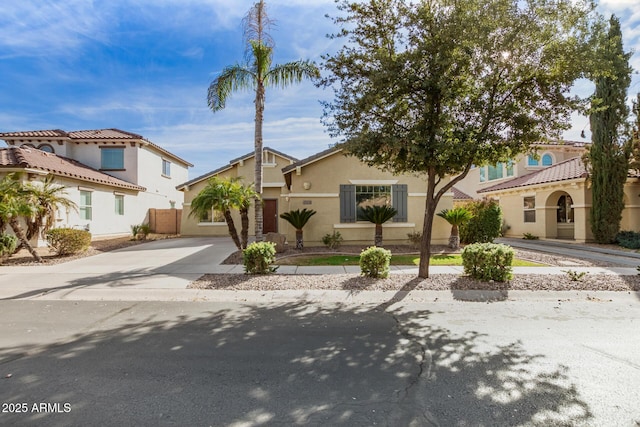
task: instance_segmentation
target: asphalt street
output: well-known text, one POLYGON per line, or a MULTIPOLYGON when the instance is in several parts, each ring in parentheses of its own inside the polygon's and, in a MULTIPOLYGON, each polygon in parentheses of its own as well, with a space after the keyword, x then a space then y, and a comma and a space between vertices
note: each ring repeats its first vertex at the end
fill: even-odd
POLYGON ((538 293, 533 296, 488 303, 437 299, 417 303, 392 300, 376 304, 327 304, 301 300, 278 303, 89 301, 0 301, 1 324, 0 347, 0 425, 72 426, 76 425, 201 426, 323 425, 380 426, 637 426, 640 421, 640 299, 628 293, 578 293, 559 299, 552 294, 538 293))

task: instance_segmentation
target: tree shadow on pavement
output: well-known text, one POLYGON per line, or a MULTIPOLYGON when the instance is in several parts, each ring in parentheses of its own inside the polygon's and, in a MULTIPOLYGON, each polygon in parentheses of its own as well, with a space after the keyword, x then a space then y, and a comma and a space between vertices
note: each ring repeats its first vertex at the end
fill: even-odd
MULTIPOLYGON (((201 303, 184 314, 185 303, 166 303, 146 306, 153 308, 143 312, 141 303, 101 303, 114 305, 116 313, 96 320, 74 336, 44 345, 18 345, 0 350, 2 374, 0 396, 2 402, 28 402, 71 403, 70 413, 42 413, 0 414, 2 425, 205 425, 228 426, 251 425, 388 425, 495 426, 518 425, 587 424, 592 414, 561 366, 552 366, 540 355, 528 354, 519 342, 492 344, 476 331, 457 335, 433 321, 429 310, 385 312, 385 306, 349 308, 339 305, 315 305, 302 302, 262 306, 225 306, 201 303)), ((64 318, 78 308, 71 302, 55 305, 60 312, 50 314, 64 318)), ((15 301, 10 304, 38 304, 34 302, 15 301)))

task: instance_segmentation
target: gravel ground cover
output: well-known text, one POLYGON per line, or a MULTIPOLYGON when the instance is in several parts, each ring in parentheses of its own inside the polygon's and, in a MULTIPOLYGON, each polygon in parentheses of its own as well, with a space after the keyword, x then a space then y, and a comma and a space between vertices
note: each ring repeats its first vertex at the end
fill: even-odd
MULTIPOLYGON (((623 276, 599 274, 586 274, 579 280, 573 281, 569 275, 516 274, 512 280, 504 283, 494 282, 481 282, 462 275, 442 274, 433 274, 427 279, 420 279, 413 275, 403 274, 392 274, 388 279, 373 279, 354 274, 310 275, 280 275, 276 274, 257 276, 238 274, 208 274, 190 284, 189 288, 220 290, 256 290, 260 291, 279 290, 340 290, 361 291, 370 290, 381 291, 442 290, 479 290, 502 291, 514 290, 559 291, 581 290, 598 291, 640 291, 640 276, 623 276)), ((587 267, 614 267, 618 265, 575 258, 561 257, 546 253, 514 249, 516 257, 553 266, 565 267, 569 271, 572 266, 587 267)), ((299 255, 338 253, 352 254, 359 253, 362 247, 341 247, 339 253, 325 248, 304 248, 301 252, 291 248, 278 256, 290 258, 299 255)), ((416 250, 408 246, 389 247, 393 253, 412 253, 416 250)), ((241 264, 239 253, 234 253, 225 262, 231 264, 241 264)), ((433 247, 433 253, 447 253, 447 247, 433 247)))

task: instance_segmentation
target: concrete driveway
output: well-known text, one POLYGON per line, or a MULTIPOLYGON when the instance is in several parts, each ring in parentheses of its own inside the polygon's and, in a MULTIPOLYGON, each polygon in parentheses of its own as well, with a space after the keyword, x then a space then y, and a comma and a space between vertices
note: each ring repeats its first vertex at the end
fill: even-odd
POLYGON ((221 263, 230 254, 236 250, 230 238, 197 237, 159 240, 55 265, 18 267, 12 266, 0 266, 0 299, 29 298, 45 294, 54 296, 70 298, 73 293, 89 289, 97 292, 98 298, 101 291, 121 289, 142 299, 152 291, 184 290, 188 284, 221 263))

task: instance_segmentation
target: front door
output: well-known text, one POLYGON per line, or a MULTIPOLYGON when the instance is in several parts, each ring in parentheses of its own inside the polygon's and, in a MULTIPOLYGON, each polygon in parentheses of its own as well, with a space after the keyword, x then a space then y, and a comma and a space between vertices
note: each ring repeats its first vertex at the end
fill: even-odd
POLYGON ((277 199, 263 199, 263 233, 267 233, 272 232, 277 233, 278 229, 278 220, 277 199))

